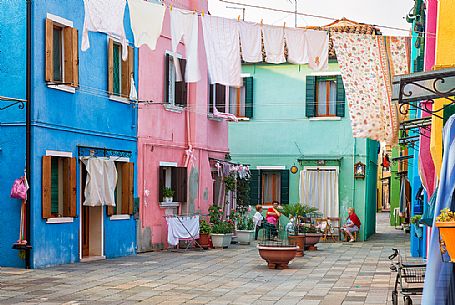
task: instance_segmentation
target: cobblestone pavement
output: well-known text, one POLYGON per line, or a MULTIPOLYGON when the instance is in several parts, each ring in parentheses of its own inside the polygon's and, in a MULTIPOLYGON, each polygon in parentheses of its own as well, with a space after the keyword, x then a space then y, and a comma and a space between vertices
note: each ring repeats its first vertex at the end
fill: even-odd
MULTIPOLYGON (((385 214, 378 214, 378 233, 367 242, 347 243, 319 243, 319 250, 311 252, 305 251, 305 256, 296 258, 287 270, 268 270, 265 263, 259 256, 254 246, 233 246, 226 250, 189 251, 185 253, 166 252, 156 252, 143 254, 133 257, 67 265, 41 270, 27 270, 4 268, 0 269, 0 304, 136 304, 234 304, 326 304, 330 305, 343 304, 390 304, 394 274, 390 274, 387 256, 391 253, 391 248, 396 247, 406 251, 409 245, 409 235, 384 225, 387 221, 385 214)), ((414 305, 419 303, 420 297, 413 297, 414 305)))

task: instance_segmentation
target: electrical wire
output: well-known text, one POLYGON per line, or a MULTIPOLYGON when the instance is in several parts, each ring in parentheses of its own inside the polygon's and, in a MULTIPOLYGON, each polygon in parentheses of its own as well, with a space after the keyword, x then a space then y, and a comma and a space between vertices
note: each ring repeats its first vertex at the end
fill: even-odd
MULTIPOLYGON (((257 5, 248 4, 242 3, 226 0, 220 0, 218 1, 222 2, 235 5, 243 6, 260 9, 278 12, 284 13, 295 14, 302 16, 317 18, 326 20, 331 21, 336 21, 339 19, 335 18, 321 15, 317 15, 305 13, 279 9, 268 7, 257 5)), ((395 27, 385 25, 373 24, 369 24, 369 25, 382 28, 394 30, 407 32, 407 33, 411 32, 411 29, 406 29, 395 27)), ((436 36, 436 33, 427 32, 413 31, 413 33, 427 34, 428 35, 432 36, 436 36)))

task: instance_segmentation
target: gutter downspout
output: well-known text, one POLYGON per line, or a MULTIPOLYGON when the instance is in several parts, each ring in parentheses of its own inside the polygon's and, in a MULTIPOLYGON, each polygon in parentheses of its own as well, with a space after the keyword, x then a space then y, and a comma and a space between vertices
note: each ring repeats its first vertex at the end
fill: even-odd
MULTIPOLYGON (((26 0, 26 102, 26 171, 29 178, 28 182, 30 186, 33 179, 31 168, 31 154, 32 150, 31 145, 31 96, 32 92, 31 83, 32 78, 31 75, 32 48, 31 35, 32 25, 31 27, 32 19, 32 0, 26 0)), ((31 246, 31 211, 32 193, 30 188, 27 195, 26 214, 26 235, 27 245, 31 246)), ((31 269, 31 254, 30 256, 31 247, 26 252, 26 268, 31 269)))

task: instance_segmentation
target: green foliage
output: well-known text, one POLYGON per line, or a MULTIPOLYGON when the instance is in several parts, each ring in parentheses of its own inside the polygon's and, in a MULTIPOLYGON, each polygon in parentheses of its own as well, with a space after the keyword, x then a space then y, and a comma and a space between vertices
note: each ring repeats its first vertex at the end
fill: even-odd
POLYGON ((411 224, 419 224, 420 218, 421 220, 422 215, 416 215, 412 217, 411 216, 410 222, 411 220, 411 224))
POLYGON ((254 223, 252 218, 245 216, 241 218, 240 218, 237 224, 237 230, 253 230, 254 228, 254 223))
POLYGON ((243 206, 245 207, 249 205, 250 201, 250 185, 249 180, 245 179, 238 179, 237 182, 237 205, 239 206, 243 206))
POLYGON ((208 222, 203 219, 201 219, 200 222, 200 233, 205 234, 210 234, 211 232, 211 227, 208 222))
POLYGON ((444 208, 446 209, 441 210, 441 212, 439 216, 436 219, 437 222, 455 222, 455 217, 454 212, 450 211, 450 209, 448 208, 444 208))
POLYGON ((175 193, 171 188, 167 187, 163 188, 163 197, 169 197, 167 198, 173 197, 174 193, 175 193))
POLYGON ((216 234, 224 234, 233 233, 234 231, 234 223, 230 220, 226 221, 221 221, 217 223, 212 225, 211 232, 211 233, 216 234))
POLYGON ((212 224, 216 224, 222 221, 223 211, 220 207, 213 205, 211 206, 210 206, 208 210, 209 214, 210 222, 212 224))
POLYGON ((289 218, 290 216, 299 217, 305 217, 307 213, 308 214, 313 213, 318 211, 318 209, 313 207, 311 207, 308 205, 297 203, 292 204, 285 205, 284 204, 282 213, 287 217, 289 218))
POLYGON ((226 189, 226 191, 234 191, 236 186, 236 180, 234 175, 233 174, 229 174, 231 175, 224 177, 223 181, 226 189))

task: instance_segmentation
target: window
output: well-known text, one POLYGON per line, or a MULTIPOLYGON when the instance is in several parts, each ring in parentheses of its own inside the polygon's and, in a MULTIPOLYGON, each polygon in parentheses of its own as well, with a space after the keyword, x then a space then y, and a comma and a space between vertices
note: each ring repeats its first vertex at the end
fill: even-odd
POLYGON ((345 92, 341 76, 336 75, 334 76, 307 76, 306 81, 306 117, 345 117, 345 92))
POLYGON ((132 47, 128 46, 128 56, 126 61, 122 61, 122 48, 121 44, 117 42, 112 39, 109 39, 108 46, 108 91, 110 95, 119 96, 128 99, 130 95, 131 85, 131 78, 133 77, 134 61, 134 52, 132 47))
POLYGON ((118 215, 133 215, 134 201, 133 195, 134 189, 134 163, 126 162, 116 162, 117 176, 117 185, 114 194, 116 203, 116 207, 108 206, 107 209, 107 216, 118 215))
POLYGON ((42 163, 42 218, 70 217, 76 217, 76 158, 63 157, 45 156, 44 155, 42 163))
POLYGON ((187 168, 185 167, 159 166, 159 196, 158 201, 163 203, 164 199, 163 192, 164 188, 171 188, 174 193, 173 198, 173 202, 187 202, 187 168))
POLYGON ((218 84, 209 85, 209 113, 213 113, 213 104, 219 112, 232 114, 239 118, 253 118, 253 77, 243 77, 243 86, 238 88, 234 87, 230 87, 226 93, 226 86, 218 84), (227 106, 226 101, 228 101, 227 106))
MULTIPOLYGON (((182 81, 176 81, 176 73, 174 61, 174 57, 166 53, 165 64, 165 71, 166 75, 165 80, 165 103, 175 106, 186 107, 187 103, 187 95, 188 85, 182 78, 182 81)), ((182 76, 186 75, 185 74, 186 64, 186 59, 179 59, 180 68, 182 76)))
POLYGON ((50 19, 46 19, 46 65, 45 78, 47 83, 54 84, 64 84, 74 87, 78 87, 78 33, 77 29, 59 23, 50 19))
POLYGON ((258 204, 271 205, 274 200, 278 201, 282 204, 289 204, 289 170, 250 170, 251 174, 251 177, 249 181, 250 185, 250 203, 254 205, 258 204))

